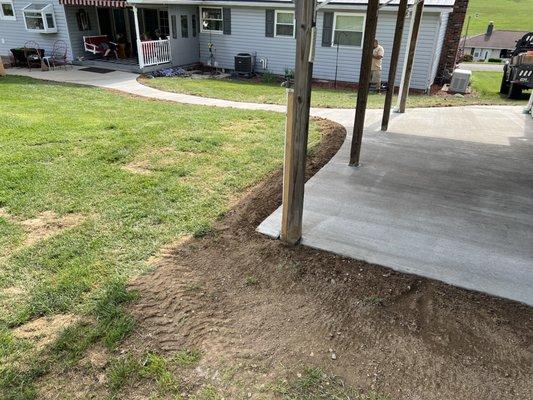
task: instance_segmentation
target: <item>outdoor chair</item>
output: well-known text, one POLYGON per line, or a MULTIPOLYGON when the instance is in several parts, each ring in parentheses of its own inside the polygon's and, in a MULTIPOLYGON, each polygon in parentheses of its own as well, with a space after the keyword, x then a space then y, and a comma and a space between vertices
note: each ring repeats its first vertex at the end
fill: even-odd
POLYGON ((66 42, 62 40, 56 40, 53 45, 51 56, 44 58, 48 61, 49 67, 52 67, 54 69, 59 66, 64 66, 67 70, 67 58, 68 46, 66 42))
POLYGON ((39 44, 34 41, 28 41, 24 44, 23 51, 24 56, 27 65, 30 70, 33 67, 41 68, 42 64, 42 58, 44 55, 44 50, 39 48, 39 44))

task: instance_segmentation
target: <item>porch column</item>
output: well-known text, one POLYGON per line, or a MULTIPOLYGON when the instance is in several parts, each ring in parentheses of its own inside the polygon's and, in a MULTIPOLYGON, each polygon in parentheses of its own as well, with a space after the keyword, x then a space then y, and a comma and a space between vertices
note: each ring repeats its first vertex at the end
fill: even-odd
POLYGON ((413 6, 410 23, 410 27, 408 41, 408 48, 405 56, 402 74, 402 80, 400 86, 397 107, 393 110, 398 113, 405 113, 406 103, 409 91, 416 48, 424 6, 424 0, 418 0, 418 2, 413 6))
POLYGON ((529 101, 525 109, 524 110, 525 113, 531 113, 533 117, 533 90, 532 92, 529 101))
POLYGON ((138 19, 138 10, 136 6, 133 6, 132 9, 134 16, 134 21, 136 37, 136 40, 138 56, 139 66, 141 70, 144 68, 144 58, 142 44, 140 37, 140 31, 138 19))

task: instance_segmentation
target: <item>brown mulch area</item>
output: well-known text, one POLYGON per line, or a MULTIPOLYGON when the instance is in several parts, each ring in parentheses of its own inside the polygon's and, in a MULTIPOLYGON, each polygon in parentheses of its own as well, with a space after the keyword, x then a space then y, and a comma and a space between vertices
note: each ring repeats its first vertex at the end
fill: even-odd
MULTIPOLYGON (((473 399, 533 399, 533 310, 520 304, 469 291, 301 246, 289 247, 255 232, 257 225, 280 205, 282 175, 279 171, 248 192, 229 213, 216 223, 214 231, 201 238, 192 238, 162 251, 154 260, 154 271, 135 280, 131 287, 140 291, 140 298, 130 308, 137 321, 135 332, 122 347, 121 352, 137 354, 152 350, 167 357, 182 349, 198 349, 203 354, 200 363, 185 379, 192 386, 208 382, 227 399, 262 399, 277 398, 270 386, 280 379, 292 376, 304 366, 316 366, 341 377, 350 385, 364 391, 374 390, 389 395, 391 399, 473 399)), ((344 129, 339 125, 322 121, 322 127, 330 132, 308 161, 307 176, 312 176, 336 153, 344 138, 344 129)), ((148 398, 145 386, 134 385, 124 389, 123 398, 148 398)))

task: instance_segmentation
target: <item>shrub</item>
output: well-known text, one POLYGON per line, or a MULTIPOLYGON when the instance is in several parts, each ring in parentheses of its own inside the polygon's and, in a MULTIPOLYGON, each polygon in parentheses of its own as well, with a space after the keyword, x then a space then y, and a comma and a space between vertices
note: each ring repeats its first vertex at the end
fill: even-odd
POLYGON ((469 54, 465 54, 462 58, 461 62, 472 62, 473 60, 473 56, 469 54))
POLYGON ((271 72, 267 71, 261 75, 261 80, 263 83, 270 84, 275 83, 277 80, 277 76, 271 72))
POLYGON ((490 58, 489 57, 488 62, 493 63, 501 63, 502 61, 501 59, 497 58, 490 58))
POLYGON ((287 80, 292 79, 290 80, 294 79, 294 70, 289 68, 285 68, 285 77, 287 80))

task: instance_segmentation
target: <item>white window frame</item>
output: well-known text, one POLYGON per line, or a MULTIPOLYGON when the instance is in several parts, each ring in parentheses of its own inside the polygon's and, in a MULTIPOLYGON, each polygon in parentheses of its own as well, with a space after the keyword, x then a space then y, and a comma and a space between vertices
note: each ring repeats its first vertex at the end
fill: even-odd
MULTIPOLYGON (((291 10, 275 10, 274 29, 274 37, 285 38, 295 38, 295 12, 291 10), (293 33, 291 36, 287 35, 277 35, 278 15, 280 13, 286 13, 284 14, 292 13, 293 15, 292 28, 293 26, 293 33)), ((289 26, 289 24, 285 23, 280 23, 280 25, 284 25, 289 26)))
POLYGON ((16 14, 13 0, 0 0, 0 20, 11 20, 16 21, 16 14), (13 11, 13 15, 11 16, 4 15, 1 5, 6 4, 10 5, 13 11))
MULTIPOLYGON (((366 14, 361 13, 343 12, 335 12, 333 20, 332 39, 332 44, 331 42, 332 47, 336 47, 335 40, 335 36, 337 20, 337 16, 342 16, 363 17, 363 21, 361 34, 361 43, 359 46, 355 45, 339 45, 340 48, 358 49, 362 48, 364 38, 366 22, 366 14)), ((352 32, 360 32, 358 31, 349 31, 352 32)))
POLYGON ((34 4, 41 5, 40 3, 31 3, 23 8, 23 17, 26 30, 31 32, 46 33, 57 33, 57 23, 53 6, 51 3, 47 4, 42 4, 43 8, 39 10, 27 9, 29 7, 34 4), (44 29, 37 29, 29 28, 27 24, 26 16, 27 12, 29 14, 40 14, 43 21, 44 29), (54 26, 49 28, 46 14, 51 14, 54 26))
POLYGON ((223 8, 224 7, 200 7, 200 32, 203 33, 219 34, 223 34, 224 21, 223 8), (205 29, 204 27, 203 10, 205 9, 216 9, 220 10, 221 14, 221 19, 219 20, 217 19, 216 21, 221 21, 222 23, 222 29, 220 30, 215 30, 205 29))

